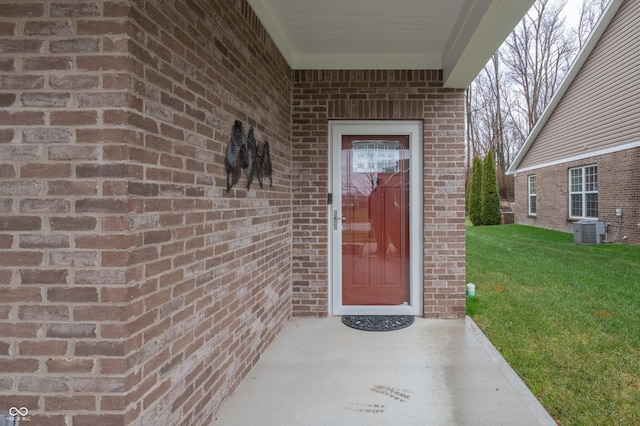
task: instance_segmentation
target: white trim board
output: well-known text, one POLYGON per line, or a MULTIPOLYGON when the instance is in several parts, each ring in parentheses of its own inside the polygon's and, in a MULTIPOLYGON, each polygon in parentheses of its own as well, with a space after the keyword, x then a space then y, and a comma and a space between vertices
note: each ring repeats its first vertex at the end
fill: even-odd
POLYGON ((618 152, 640 147, 640 140, 622 145, 606 148, 600 150, 588 152, 581 154, 552 161, 527 167, 518 169, 510 173, 516 175, 520 173, 553 166, 599 156, 618 152))

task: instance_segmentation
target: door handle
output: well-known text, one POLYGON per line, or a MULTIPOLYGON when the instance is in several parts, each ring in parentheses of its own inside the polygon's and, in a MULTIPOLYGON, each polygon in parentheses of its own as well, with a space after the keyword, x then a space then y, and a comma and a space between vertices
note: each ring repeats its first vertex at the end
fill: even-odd
POLYGON ((348 219, 346 217, 342 216, 338 216, 338 211, 336 210, 334 210, 333 223, 334 230, 338 230, 338 221, 344 220, 348 219))

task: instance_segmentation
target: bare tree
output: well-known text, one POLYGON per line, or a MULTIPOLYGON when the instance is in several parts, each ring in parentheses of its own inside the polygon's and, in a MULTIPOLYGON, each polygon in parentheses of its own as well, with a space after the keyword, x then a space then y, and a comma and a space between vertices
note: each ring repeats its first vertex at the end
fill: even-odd
POLYGON ((511 156, 509 148, 510 144, 506 137, 514 126, 511 122, 510 105, 511 100, 509 96, 510 82, 504 68, 500 50, 493 55, 493 56, 467 91, 467 118, 468 122, 467 129, 467 149, 471 159, 475 156, 484 157, 489 150, 494 150, 498 177, 501 184, 501 192, 504 197, 508 197, 513 194, 508 185, 502 185, 504 172, 511 156))
POLYGON ((567 0, 538 0, 501 47, 492 57, 467 90, 466 106, 467 168, 475 155, 484 156, 489 149, 494 149, 502 196, 511 194, 508 181, 501 176, 508 167, 553 96, 579 50, 584 44, 607 4, 609 0, 583 0, 577 28, 568 28, 562 12, 567 0))
POLYGON ((487 126, 488 121, 487 114, 487 108, 493 101, 488 92, 488 88, 489 84, 486 80, 486 75, 483 73, 477 77, 467 89, 466 94, 466 112, 467 126, 466 130, 467 156, 467 164, 470 168, 473 157, 477 155, 483 157, 487 149, 489 136, 487 126))
POLYGON ((528 134, 535 124, 552 97, 569 67, 576 51, 576 45, 565 29, 565 19, 562 15, 562 10, 565 5, 565 1, 545 0, 538 0, 516 28, 506 42, 505 51, 505 63, 511 74, 515 90, 519 92, 520 98, 515 104, 516 110, 525 117, 523 134, 528 134))
MULTIPOLYGON (((493 66, 489 69, 493 72, 488 77, 490 84, 491 93, 492 97, 495 101, 491 116, 491 133, 489 143, 489 150, 493 150, 499 167, 504 169, 505 163, 505 150, 504 129, 505 125, 503 105, 504 80, 500 68, 501 68, 500 53, 498 52, 492 56, 490 62, 493 66)), ((486 67, 485 70, 490 71, 486 67)))
POLYGON ((472 81, 472 83, 465 91, 465 140, 466 162, 465 167, 468 173, 471 169, 472 163, 472 159, 476 154, 474 147, 475 140, 474 133, 476 126, 474 126, 473 115, 473 106, 472 102, 476 99, 472 81))
POLYGON ((467 116, 471 125, 467 128, 468 148, 472 157, 478 155, 482 157, 491 148, 503 145, 502 131, 504 114, 502 96, 504 92, 504 80, 501 68, 500 53, 496 51, 492 58, 467 90, 467 116))
POLYGON ((576 36, 579 48, 583 47, 587 40, 589 35, 599 19, 610 0, 583 0, 580 9, 579 22, 578 20, 577 28, 571 30, 576 36))

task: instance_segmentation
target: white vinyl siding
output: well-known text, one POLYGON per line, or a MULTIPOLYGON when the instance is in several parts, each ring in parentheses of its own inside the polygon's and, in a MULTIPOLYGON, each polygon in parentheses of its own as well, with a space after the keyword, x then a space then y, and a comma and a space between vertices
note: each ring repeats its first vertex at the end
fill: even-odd
POLYGON ((569 169, 569 216, 572 218, 589 218, 598 219, 598 186, 597 165, 569 169))
POLYGON ((536 175, 529 175, 528 178, 528 215, 537 215, 537 182, 536 175))

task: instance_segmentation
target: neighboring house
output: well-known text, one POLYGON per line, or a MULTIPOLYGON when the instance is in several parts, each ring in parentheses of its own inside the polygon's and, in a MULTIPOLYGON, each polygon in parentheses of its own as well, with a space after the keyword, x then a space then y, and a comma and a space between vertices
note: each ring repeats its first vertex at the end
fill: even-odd
POLYGON ((607 223, 605 242, 625 241, 640 244, 640 82, 640 2, 632 0, 613 0, 609 5, 549 106, 545 111, 507 173, 515 174, 515 223, 573 232, 573 222, 580 220, 593 220, 607 223))
POLYGON ((0 11, 0 413, 25 406, 34 425, 210 425, 222 403, 244 378, 292 315, 328 316, 349 312, 401 312, 433 318, 465 318, 464 141, 464 90, 530 6, 533 0, 488 1, 254 0, 3 0, 0 11), (258 144, 269 143, 273 182, 246 188, 247 175, 227 192, 226 152, 235 120, 254 130, 258 144), (383 277, 390 294, 363 291, 363 276, 383 277), (346 278, 354 287, 341 287, 346 278))

